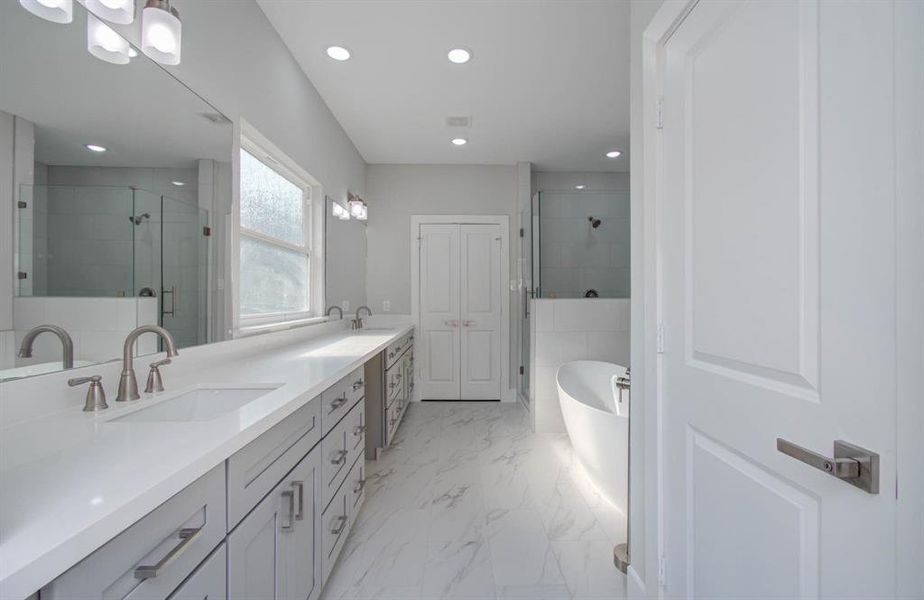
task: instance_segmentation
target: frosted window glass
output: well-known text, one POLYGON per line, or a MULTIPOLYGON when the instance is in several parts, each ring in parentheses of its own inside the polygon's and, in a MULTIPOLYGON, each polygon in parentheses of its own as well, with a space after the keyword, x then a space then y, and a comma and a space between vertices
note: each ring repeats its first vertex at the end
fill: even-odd
POLYGON ((276 246, 242 235, 240 239, 240 271, 241 275, 240 294, 241 315, 252 315, 272 313, 300 312, 309 310, 308 293, 309 264, 307 255, 276 246))
POLYGON ((300 246, 305 246, 303 218, 305 217, 304 193, 302 189, 242 149, 241 154, 241 203, 240 215, 242 227, 300 246))

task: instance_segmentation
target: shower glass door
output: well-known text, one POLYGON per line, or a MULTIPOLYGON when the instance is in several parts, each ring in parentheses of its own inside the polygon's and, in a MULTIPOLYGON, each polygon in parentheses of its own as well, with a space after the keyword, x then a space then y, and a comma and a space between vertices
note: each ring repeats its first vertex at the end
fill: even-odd
POLYGON ((199 208, 197 204, 164 195, 161 199, 162 205, 160 228, 160 324, 172 334, 179 348, 206 343, 208 334, 207 299, 208 240, 206 227, 208 220, 207 212, 199 208))

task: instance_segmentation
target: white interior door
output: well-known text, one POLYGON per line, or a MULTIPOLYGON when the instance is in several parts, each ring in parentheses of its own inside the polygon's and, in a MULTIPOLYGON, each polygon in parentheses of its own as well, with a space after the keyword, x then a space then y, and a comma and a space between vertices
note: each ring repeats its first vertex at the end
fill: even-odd
POLYGON ((499 400, 501 388, 501 321, 502 317, 500 279, 501 239, 500 226, 495 224, 465 224, 460 226, 461 258, 460 276, 461 354, 461 398, 468 400, 499 400))
POLYGON ((461 324, 460 301, 460 228, 458 224, 422 224, 419 231, 420 253, 420 330, 416 340, 420 345, 418 360, 420 367, 420 387, 421 399, 460 399, 461 360, 460 334, 461 324))
POLYGON ((666 340, 659 367, 662 416, 663 516, 668 598, 884 598, 894 596, 896 551, 896 398, 895 394, 896 290, 893 88, 893 8, 890 2, 829 2, 813 0, 723 1, 697 2, 662 47, 660 69, 663 103, 658 190, 659 309, 666 340), (834 440, 844 440, 880 454, 880 493, 874 495, 776 450, 778 437, 831 457, 834 440))

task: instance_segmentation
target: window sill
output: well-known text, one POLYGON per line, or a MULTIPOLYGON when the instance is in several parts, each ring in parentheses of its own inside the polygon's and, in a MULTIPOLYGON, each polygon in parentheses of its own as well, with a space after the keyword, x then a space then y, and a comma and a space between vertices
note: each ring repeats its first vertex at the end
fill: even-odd
POLYGON ((320 317, 312 317, 267 323, 253 324, 249 325, 243 324, 238 328, 236 336, 238 338, 285 330, 325 323, 331 320, 328 316, 322 316, 320 317))

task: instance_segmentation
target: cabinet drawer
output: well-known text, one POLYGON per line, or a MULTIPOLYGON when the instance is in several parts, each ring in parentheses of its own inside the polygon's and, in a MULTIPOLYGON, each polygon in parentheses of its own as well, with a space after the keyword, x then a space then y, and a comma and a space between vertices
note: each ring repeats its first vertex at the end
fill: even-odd
POLYGON ((322 393, 322 410, 321 419, 324 436, 345 416, 356 401, 363 397, 364 387, 364 372, 363 367, 359 367, 322 393))
POLYGON ((351 411, 347 418, 348 423, 346 427, 347 448, 350 453, 348 460, 351 464, 357 457, 364 452, 366 427, 365 402, 362 402, 351 411))
POLYGON ((390 368, 393 364, 399 360, 406 349, 412 345, 414 339, 413 332, 406 334, 388 346, 385 351, 385 358, 386 368, 390 368))
POLYGON ((364 446, 362 441, 358 444, 354 442, 357 438, 354 433, 364 417, 364 402, 360 401, 350 412, 323 440, 321 446, 322 450, 321 457, 322 463, 321 470, 323 475, 322 482, 322 506, 327 506, 344 480, 355 457, 362 454, 364 446))
POLYGON ((234 528, 246 515, 321 438, 320 415, 322 403, 316 397, 294 413, 233 455, 228 461, 228 531, 234 528))
POLYGON ((344 486, 346 493, 349 506, 349 512, 351 523, 354 521, 365 498, 365 461, 363 457, 358 457, 346 479, 344 486))
POLYGON ((225 496, 225 469, 222 463, 121 533, 47 586, 41 593, 43 599, 62 600, 102 598, 140 600, 165 598, 178 587, 224 538, 226 521, 225 496))
POLYGON ((346 539, 350 515, 348 504, 348 499, 345 493, 341 490, 327 507, 322 516, 322 530, 321 534, 322 542, 321 564, 322 576, 322 582, 326 582, 346 539))
POLYGON ((168 600, 206 600, 227 598, 227 557, 226 546, 223 541, 219 546, 174 593, 170 596, 168 600))
POLYGON ((389 405, 402 394, 403 388, 403 381, 404 377, 403 370, 400 366, 400 364, 397 364, 386 371, 386 405, 389 405))

